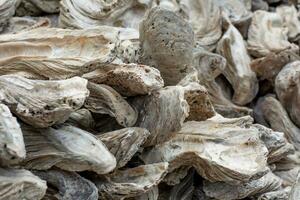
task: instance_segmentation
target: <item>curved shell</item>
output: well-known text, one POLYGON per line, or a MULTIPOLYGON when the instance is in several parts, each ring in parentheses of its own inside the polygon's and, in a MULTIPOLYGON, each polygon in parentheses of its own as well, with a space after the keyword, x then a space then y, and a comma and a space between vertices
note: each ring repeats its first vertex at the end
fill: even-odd
POLYGON ((20 170, 16 169, 6 169, 0 168, 0 199, 3 200, 27 199, 35 199, 37 200, 42 199, 46 192, 47 187, 46 182, 42 180, 38 177, 34 175, 29 171, 21 169, 20 170))
POLYGON ((292 49, 298 52, 299 48, 296 45, 289 42, 287 34, 288 32, 287 28, 284 27, 283 19, 281 17, 278 13, 273 13, 259 10, 254 13, 251 24, 249 28, 248 37, 248 49, 250 54, 255 57, 262 57, 266 55, 271 52, 278 52, 287 49, 292 49))
POLYGON ((55 166, 68 171, 81 171, 90 170, 100 174, 105 174, 111 172, 116 166, 116 160, 101 141, 97 139, 94 135, 75 127, 65 125, 57 129, 52 128, 44 129, 36 129, 24 125, 22 127, 27 153, 27 157, 22 163, 26 168, 30 169, 45 170, 55 166))
POLYGON ((238 30, 231 24, 228 29, 223 36, 219 42, 217 48, 217 52, 221 54, 227 61, 227 65, 223 72, 222 72, 227 79, 231 83, 234 93, 232 99, 233 102, 239 105, 244 105, 252 101, 256 95, 258 91, 258 82, 255 73, 251 70, 250 63, 250 59, 242 37, 238 30))
POLYGON ((36 127, 48 127, 52 125, 65 122, 68 118, 72 111, 79 109, 83 105, 86 98, 89 94, 87 87, 87 80, 77 77, 65 80, 55 81, 30 80, 19 76, 9 75, 0 76, 0 100, 10 108, 12 112, 25 122, 36 127))
POLYGON ((0 104, 0 162, 2 166, 7 165, 12 163, 16 163, 25 158, 26 151, 22 133, 20 126, 17 121, 15 117, 13 117, 9 109, 6 105, 2 104, 0 104))
POLYGON ((183 78, 184 78, 189 71, 192 63, 193 48, 195 43, 193 30, 189 23, 171 11, 159 7, 155 7, 148 12, 140 25, 141 60, 141 62, 155 68, 159 69, 166 85, 175 85, 183 78))
POLYGON ((277 76, 275 82, 275 87, 276 93, 280 101, 283 106, 287 111, 292 120, 296 125, 300 127, 300 100, 299 102, 300 96, 300 61, 296 61, 286 65, 280 72, 277 76))

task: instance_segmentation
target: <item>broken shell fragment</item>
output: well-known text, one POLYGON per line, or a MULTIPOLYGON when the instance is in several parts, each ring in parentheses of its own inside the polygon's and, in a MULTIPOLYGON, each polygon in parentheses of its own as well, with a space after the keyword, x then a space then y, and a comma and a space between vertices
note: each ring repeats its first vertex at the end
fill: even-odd
MULTIPOLYGON (((70 172, 57 169, 50 169, 46 171, 40 171, 34 170, 33 173, 38 176, 42 179, 48 182, 48 187, 54 187, 53 190, 58 190, 53 194, 50 194, 54 196, 56 197, 54 198, 61 199, 72 199, 93 200, 97 200, 98 198, 98 191, 95 185, 90 181, 82 177, 76 173, 74 172, 70 172)), ((47 193, 50 193, 50 188, 48 188, 47 193)), ((48 195, 51 195, 46 193, 46 197, 48 195)))
POLYGON ((286 65, 279 73, 276 78, 275 83, 275 88, 277 96, 281 103, 288 113, 294 123, 299 127, 300 127, 300 100, 299 102, 300 96, 300 61, 296 61, 286 65))
POLYGON ((217 52, 226 58, 227 62, 226 68, 222 72, 227 79, 231 83, 234 93, 232 99, 233 102, 239 105, 244 105, 250 102, 256 95, 258 91, 258 82, 255 73, 251 70, 250 65, 250 58, 248 54, 242 37, 238 30, 232 25, 229 25, 228 29, 223 36, 219 42, 217 48, 217 52))
POLYGON ((54 166, 70 171, 81 171, 90 170, 100 174, 105 174, 111 172, 116 166, 116 161, 114 157, 107 149, 104 144, 93 135, 76 127, 63 125, 63 126, 57 129, 52 128, 42 129, 36 129, 24 125, 22 127, 27 153, 26 159, 22 162, 24 166, 29 169, 46 170, 54 166))
POLYGON ((103 134, 97 135, 97 138, 101 140, 115 157, 117 161, 117 168, 123 167, 133 156, 134 154, 138 152, 141 146, 146 140, 147 138, 150 134, 146 129, 136 127, 132 127, 130 128, 126 128, 118 130, 112 132, 108 132, 103 134))
POLYGON ((42 180, 38 177, 34 175, 29 171, 21 169, 20 170, 16 169, 6 169, 0 168, 0 200, 4 200, 27 199, 38 200, 42 199, 46 192, 47 187, 46 182, 42 180))
POLYGON ((46 127, 65 122, 68 118, 72 111, 79 109, 83 104, 89 93, 87 89, 87 80, 77 77, 65 80, 54 81, 30 80, 19 76, 9 75, 0 76, 0 100, 10 108, 12 112, 25 122, 36 127, 46 127))
MULTIPOLYGON (((258 178, 265 174, 268 170, 266 164, 267 149, 261 141, 259 137, 259 133, 257 129, 249 128, 242 128, 243 125, 237 126, 240 122, 236 120, 228 120, 218 117, 214 117, 209 120, 199 122, 191 121, 184 123, 183 128, 169 140, 152 148, 142 154, 142 159, 147 163, 154 163, 164 161, 170 162, 169 168, 169 172, 182 166, 193 166, 201 176, 208 180, 213 182, 220 181, 237 183, 247 181, 253 178, 258 178)), ((240 119, 242 124, 247 123, 246 118, 240 119)))
POLYGON ((166 85, 176 85, 180 80, 186 76, 192 63, 193 48, 195 43, 193 30, 189 23, 173 12, 159 7, 155 7, 148 11, 140 25, 141 62, 158 69, 161 73, 166 85))
POLYGON ((189 108, 188 104, 184 97, 184 91, 183 87, 179 86, 169 86, 154 92, 150 95, 146 96, 137 97, 133 100, 132 104, 135 109, 139 111, 139 116, 137 121, 136 126, 141 127, 147 129, 151 133, 144 145, 147 146, 151 146, 166 140, 171 136, 173 132, 179 131, 184 121, 188 116, 189 108))
POLYGON ((15 117, 13 117, 9 109, 6 105, 2 104, 0 104, 0 163, 3 167, 3 165, 8 165, 12 163, 17 163, 23 159, 25 158, 26 151, 25 150, 25 146, 21 129, 15 117))
POLYGON ((107 200, 122 200, 126 198, 138 196, 140 194, 145 193, 150 190, 157 185, 163 179, 167 172, 168 168, 168 163, 162 162, 163 163, 158 163, 147 165, 142 165, 137 167, 124 170, 117 171, 110 175, 106 175, 105 177, 101 178, 100 177, 95 179, 94 182, 98 188, 99 194, 100 199, 107 200))
POLYGON ((284 27, 283 19, 281 17, 278 13, 273 13, 260 10, 254 12, 251 24, 249 28, 248 37, 248 49, 250 54, 255 57, 261 57, 265 56, 271 52, 278 52, 287 49, 291 49, 298 53, 299 47, 289 42, 287 34, 288 33, 287 28, 284 27))
POLYGON ((133 126, 136 122, 138 115, 136 111, 132 108, 122 96, 109 86, 101 84, 97 84, 89 82, 88 87, 90 94, 86 101, 84 105, 87 109, 94 113, 107 114, 111 116, 116 118, 117 122, 122 126, 127 127, 133 126))

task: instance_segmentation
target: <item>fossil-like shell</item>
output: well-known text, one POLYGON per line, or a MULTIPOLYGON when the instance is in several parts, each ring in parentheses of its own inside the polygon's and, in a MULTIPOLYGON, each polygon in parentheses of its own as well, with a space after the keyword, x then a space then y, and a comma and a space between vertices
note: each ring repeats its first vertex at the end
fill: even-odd
POLYGON ((71 200, 79 199, 82 200, 98 200, 98 191, 95 185, 90 181, 82 177, 76 173, 74 172, 70 172, 57 169, 49 169, 51 170, 44 171, 40 171, 34 170, 33 173, 38 176, 42 179, 46 181, 47 181, 48 185, 52 189, 58 191, 52 192, 49 187, 46 196, 52 195, 55 196, 55 199, 62 200, 66 199, 71 200), (55 194, 51 194, 51 192, 53 193, 55 194))
POLYGON ((60 0, 20 0, 20 4, 17 9, 15 13, 19 16, 26 16, 30 15, 32 16, 41 15, 45 13, 58 13, 59 11, 59 6, 60 0))
POLYGON ((299 199, 300 193, 300 171, 297 177, 297 179, 293 187, 292 188, 291 192, 289 196, 289 199, 287 200, 295 200, 299 199))
POLYGON ((221 21, 222 20, 221 16, 221 12, 215 0, 180 0, 179 3, 180 12, 190 23, 194 31, 196 39, 196 43, 208 50, 214 50, 218 41, 222 36, 221 21))
POLYGON ((286 65, 280 72, 276 78, 275 83, 275 88, 277 96, 281 103, 288 113, 294 123, 299 127, 300 127, 300 100, 299 102, 300 96, 300 61, 296 61, 286 65))
POLYGON ((227 65, 223 72, 222 72, 227 79, 231 84, 234 91, 234 94, 232 98, 233 102, 239 105, 244 105, 252 101, 252 100, 256 95, 258 91, 258 82, 255 73, 251 70, 250 63, 250 58, 248 55, 246 47, 242 37, 238 30, 232 25, 230 25, 225 33, 219 42, 217 48, 217 52, 226 58, 227 62, 227 65))
POLYGON ((98 135, 97 138, 101 140, 115 157, 117 161, 117 168, 123 167, 133 156, 136 152, 138 152, 141 146, 146 140, 147 138, 150 134, 146 129, 136 127, 132 127, 130 128, 126 128, 98 135))
POLYGON ((13 117, 9 109, 6 105, 2 104, 0 104, 0 163, 3 167, 3 165, 7 165, 12 163, 16 163, 25 158, 26 151, 25 150, 25 146, 21 129, 15 117, 13 117))
POLYGON ((104 144, 93 135, 76 127, 65 125, 57 129, 52 128, 44 129, 35 129, 24 125, 22 127, 27 153, 26 158, 23 163, 25 167, 30 169, 45 170, 55 166, 68 171, 81 171, 90 170, 100 174, 106 174, 113 170, 116 166, 116 160, 112 154, 107 149, 104 144))
POLYGON ((134 64, 109 64, 111 65, 106 65, 92 72, 83 75, 83 77, 94 83, 100 83, 108 85, 114 88, 116 91, 125 96, 133 96, 150 94, 151 92, 159 89, 163 87, 164 83, 159 71, 155 68, 144 65, 134 64))
POLYGON ((99 178, 94 180, 95 183, 99 191, 99 195, 100 199, 107 200, 122 200, 126 198, 137 196, 150 190, 157 185, 163 179, 167 172, 168 167, 168 163, 162 162, 163 163, 158 163, 147 165, 142 165, 137 167, 115 172, 114 174, 108 175, 101 179, 99 178))
POLYGON ((286 6, 288 5, 284 5, 276 7, 276 12, 282 17, 284 25, 288 28, 288 38, 293 41, 297 41, 299 39, 300 31, 300 23, 298 17, 298 12, 295 7, 294 5, 286 6))
POLYGON ((269 172, 269 173, 260 178, 256 180, 252 180, 248 182, 243 183, 239 185, 230 185, 222 182, 218 182, 212 183, 208 181, 204 181, 204 186, 203 188, 207 196, 215 198, 221 200, 233 200, 246 198, 246 197, 280 189, 281 185, 281 181, 279 177, 275 176, 272 172, 269 172))
POLYGON ((138 114, 127 102, 123 97, 112 88, 109 86, 101 84, 97 84, 89 82, 88 84, 88 88, 90 92, 90 94, 86 101, 84 105, 87 109, 94 113, 107 114, 111 116, 116 118, 117 122, 121 125, 125 127, 133 126, 136 122, 138 115, 138 114))
POLYGON ((26 170, 20 169, 22 170, 12 169, 6 169, 0 168, 0 199, 3 200, 10 200, 23 199, 38 200, 42 199, 46 192, 47 187, 46 182, 42 180, 38 177, 34 175, 30 172, 26 170))
POLYGON ((188 104, 184 97, 184 91, 183 87, 179 86, 169 86, 154 92, 150 95, 142 97, 135 97, 133 104, 135 109, 139 111, 139 117, 136 126, 146 128, 151 134, 147 139, 145 146, 151 146, 166 140, 172 135, 172 132, 179 131, 184 121, 188 116, 189 108, 188 104))
POLYGON ((281 17, 278 13, 273 13, 259 10, 254 13, 251 24, 249 28, 248 37, 248 49, 250 54, 255 57, 262 57, 267 55, 271 52, 278 52, 287 49, 292 49, 298 52, 299 48, 296 45, 289 42, 287 34, 288 32, 287 28, 284 27, 283 19, 281 17))
POLYGON ((87 80, 77 77, 65 80, 55 81, 50 81, 30 80, 19 76, 9 75, 0 76, 0 100, 10 108, 12 112, 25 122, 36 127, 48 127, 52 125, 65 122, 68 118, 72 111, 79 109, 83 104, 89 93, 87 89, 87 80))
POLYGON ((260 139, 258 130, 254 128, 245 128, 246 124, 251 124, 251 118, 248 117, 233 119, 220 118, 220 115, 202 122, 189 121, 185 123, 180 131, 174 135, 171 139, 161 144, 157 145, 151 149, 143 153, 142 158, 146 163, 152 163, 164 161, 169 161, 169 172, 181 166, 193 166, 201 176, 208 180, 213 182, 217 181, 232 182, 237 183, 241 181, 243 182, 253 178, 258 178, 265 174, 267 170, 266 163, 267 148, 263 144, 260 139))
POLYGON ((126 41, 136 36, 137 31, 134 32, 130 29, 124 29, 113 27, 102 26, 94 29, 84 30, 77 30, 50 28, 44 28, 34 29, 30 31, 21 32, 17 34, 5 34, 0 36, 0 75, 9 74, 17 74, 34 79, 64 79, 75 76, 81 76, 117 59, 118 46, 119 42, 126 41))
POLYGON ((273 130, 283 132, 288 140, 292 143, 297 150, 300 150, 300 129, 296 126, 294 124, 290 119, 286 111, 278 100, 271 96, 260 97, 259 99, 256 106, 255 111, 255 117, 256 121, 262 124, 269 125, 273 130))
POLYGON ((139 0, 115 0, 108 2, 101 0, 85 0, 84 2, 80 0, 62 0, 61 6, 60 19, 60 27, 85 28, 90 28, 95 27, 101 25, 108 25, 113 26, 134 28, 138 29, 139 23, 143 17, 147 9, 151 8, 153 4, 152 0, 141 1, 139 0))
POLYGON ((19 0, 0 0, 0 32, 2 32, 4 28, 7 24, 9 19, 15 14, 15 10, 17 5, 18 4, 19 0))
POLYGON ((159 69, 166 85, 173 85, 178 83, 188 73, 192 63, 193 48, 195 43, 193 30, 189 23, 173 12, 159 7, 155 7, 148 12, 140 25, 141 58, 141 62, 159 69))

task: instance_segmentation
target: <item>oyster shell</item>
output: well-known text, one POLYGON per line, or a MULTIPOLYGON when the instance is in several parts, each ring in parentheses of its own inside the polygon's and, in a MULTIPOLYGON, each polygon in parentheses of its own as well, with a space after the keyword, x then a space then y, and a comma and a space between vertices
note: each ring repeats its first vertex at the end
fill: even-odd
POLYGON ((288 113, 294 123, 299 127, 300 127, 300 100, 299 102, 300 96, 300 61, 296 61, 286 65, 279 73, 276 78, 275 83, 275 88, 277 96, 281 103, 288 113))
POLYGON ((136 97, 133 101, 132 105, 139 111, 139 116, 136 125, 137 127, 141 127, 147 129, 151 134, 147 139, 144 145, 147 146, 151 146, 166 140, 172 135, 172 132, 179 131, 184 121, 188 116, 189 108, 188 104, 184 97, 184 91, 183 87, 179 86, 169 86, 154 92, 150 95, 142 97, 136 97))
POLYGON ((42 129, 35 129, 24 125, 22 127, 27 153, 27 157, 22 163, 26 168, 30 169, 45 170, 55 166, 68 171, 81 171, 90 170, 100 174, 106 174, 113 170, 116 166, 116 160, 112 154, 107 149, 104 144, 93 135, 87 132, 75 127, 65 125, 57 129, 52 128, 42 129))
POLYGON ((101 140, 115 157, 117 161, 117 168, 123 167, 133 156, 134 154, 138 152, 141 146, 145 141, 150 134, 146 129, 136 127, 132 127, 130 128, 126 128, 98 135, 97 134, 97 138, 101 140))
POLYGON ((291 192, 289 196, 289 200, 297 200, 299 198, 300 194, 300 172, 297 177, 297 179, 293 187, 292 188, 291 192))
POLYGON ((43 27, 49 27, 51 26, 51 22, 48 18, 44 17, 33 18, 25 17, 12 17, 8 22, 7 26, 4 29, 3 33, 7 34, 12 33, 14 34, 23 31, 27 31, 38 28, 43 27))
POLYGON ((100 177, 94 180, 94 182, 98 188, 99 194, 100 199, 106 200, 122 200, 126 198, 138 196, 140 194, 147 192, 157 185, 163 179, 167 172, 168 167, 168 163, 162 162, 163 163, 158 163, 147 165, 142 165, 137 167, 124 170, 120 171, 116 171, 116 172, 110 175, 106 175, 105 177, 101 178, 100 177))
POLYGON ((218 53, 226 58, 227 62, 226 68, 222 72, 227 79, 231 83, 234 93, 232 99, 233 102, 239 105, 244 105, 250 102, 256 95, 258 91, 258 82, 255 73, 251 70, 250 63, 250 58, 248 55, 246 47, 242 37, 238 30, 232 25, 229 25, 227 30, 219 42, 217 48, 218 53))
POLYGON ((112 88, 109 86, 101 84, 97 84, 89 82, 88 84, 88 88, 90 92, 90 94, 86 101, 84 105, 86 108, 92 112, 96 113, 107 114, 111 116, 116 118, 117 122, 122 126, 127 127, 133 126, 136 122, 138 115, 136 111, 131 107, 123 97, 112 88))
POLYGON ((180 131, 175 134, 171 139, 161 144, 158 144, 154 147, 143 153, 142 158, 146 163, 154 163, 162 161, 167 161, 170 163, 169 168, 169 173, 180 166, 193 166, 201 176, 208 180, 213 182, 218 181, 222 181, 232 183, 237 183, 260 177, 268 171, 266 164, 267 149, 261 141, 259 137, 259 133, 257 129, 251 128, 245 128, 245 125, 251 123, 250 118, 224 119, 217 116, 202 122, 190 121, 185 123, 180 131))
POLYGON ((20 0, 20 3, 18 7, 17 8, 16 13, 18 16, 22 16, 29 15, 34 16, 41 15, 45 13, 58 13, 59 11, 59 6, 60 0, 20 0))
POLYGON ((10 108, 12 112, 25 122, 36 127, 46 127, 65 122, 68 118, 72 111, 79 109, 83 104, 89 93, 87 89, 87 80, 77 77, 65 80, 53 81, 31 80, 19 76, 11 75, 0 76, 0 100, 10 108))
POLYGON ((26 170, 20 169, 8 169, 0 168, 0 199, 3 200, 27 199, 32 199, 40 200, 45 195, 47 187, 46 182, 42 180, 38 177, 34 175, 30 172, 26 170))
POLYGON ((45 194, 47 195, 46 196, 50 195, 55 196, 56 199, 61 200, 66 199, 73 200, 77 199, 88 200, 97 200, 98 198, 98 191, 95 185, 90 181, 82 177, 76 173, 74 172, 69 172, 57 169, 49 169, 51 170, 44 171, 40 171, 34 170, 33 173, 38 176, 42 179, 47 181, 48 185, 54 189, 59 190, 52 194, 51 195, 52 190, 50 193, 50 188, 46 191, 51 194, 45 194))
POLYGON ((0 163, 2 166, 14 163, 18 163, 20 161, 25 158, 26 151, 22 133, 21 129, 15 117, 13 117, 9 109, 6 105, 2 104, 0 104, 0 163))
POLYGON ((161 73, 166 85, 174 85, 187 75, 191 66, 192 62, 193 49, 195 42, 193 30, 190 24, 173 12, 159 7, 154 7, 145 16, 140 25, 141 60, 141 62, 158 69, 161 73))
POLYGON ((88 109, 83 109, 85 108, 81 109, 80 109, 71 113, 69 118, 67 121, 67 123, 86 130, 93 130, 96 124, 96 123, 91 113, 88 109))
POLYGON ((0 3, 0 32, 2 32, 4 28, 7 24, 9 19, 15 14, 15 10, 19 2, 19 0, 1 0, 0 3))
POLYGON ((251 55, 255 57, 262 57, 267 55, 271 52, 278 52, 287 49, 291 49, 298 52, 299 48, 297 45, 293 44, 288 41, 288 30, 284 27, 284 23, 282 17, 277 13, 273 13, 260 10, 256 11, 255 10, 252 20, 248 33, 248 50, 251 55))

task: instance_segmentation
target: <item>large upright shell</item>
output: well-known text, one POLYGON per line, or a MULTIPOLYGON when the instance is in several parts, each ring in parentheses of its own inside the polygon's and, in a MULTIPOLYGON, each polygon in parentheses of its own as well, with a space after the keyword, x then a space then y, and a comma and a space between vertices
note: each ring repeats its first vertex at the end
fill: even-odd
POLYGON ((100 174, 106 174, 113 170, 116 166, 116 160, 101 141, 91 134, 78 128, 71 126, 63 126, 57 129, 52 128, 44 129, 36 129, 23 125, 22 129, 26 146, 27 154, 26 158, 22 163, 25 167, 30 169, 45 170, 55 166, 68 171, 81 171, 90 170, 100 174))
POLYGON ((17 5, 19 1, 20 0, 0 0, 0 33, 3 30, 7 23, 10 18, 15 14, 15 10, 17 5))
POLYGON ((33 16, 37 15, 41 15, 45 13, 58 13, 59 11, 59 6, 60 0, 20 0, 21 2, 16 11, 16 14, 19 16, 24 16, 33 15, 33 16))
POLYGON ((172 132, 179 131, 186 117, 188 116, 189 108, 188 104, 184 97, 184 88, 180 86, 169 86, 154 92, 150 95, 142 97, 138 97, 134 100, 133 104, 139 112, 139 117, 137 121, 136 126, 146 128, 151 134, 148 138, 145 144, 147 146, 151 146, 166 140, 172 135, 172 132))
POLYGON ((284 26, 283 20, 278 13, 273 13, 259 10, 254 13, 251 24, 249 28, 248 37, 248 49, 250 54, 255 57, 260 57, 265 56, 271 52, 278 52, 290 48, 296 51, 300 50, 296 45, 289 42, 288 39, 288 30, 284 26))
POLYGON ((159 7, 155 7, 148 12, 140 25, 140 38, 142 55, 140 60, 144 63, 159 69, 166 85, 173 85, 178 83, 188 73, 192 63, 193 48, 195 43, 193 30, 189 23, 171 11, 159 7))
POLYGON ((180 131, 175 134, 171 139, 161 144, 158 144, 154 147, 143 153, 142 158, 146 163, 154 163, 164 161, 169 161, 169 172, 182 166, 193 166, 202 177, 212 182, 219 181, 230 183, 236 183, 243 182, 260 177, 268 171, 266 162, 268 150, 259 138, 259 130, 252 128, 246 128, 247 124, 251 124, 251 118, 247 117, 234 119, 227 119, 215 117, 208 120, 201 122, 190 121, 185 123, 180 131))
POLYGON ((250 63, 250 59, 242 37, 238 30, 231 24, 228 29, 219 42, 217 47, 217 51, 226 58, 227 62, 227 66, 222 73, 224 74, 227 79, 231 84, 234 91, 234 94, 232 98, 233 102, 240 105, 244 105, 252 101, 252 100, 256 95, 258 91, 258 82, 255 73, 251 70, 250 63))
POLYGON ((0 199, 3 200, 10 200, 23 199, 38 200, 42 199, 46 192, 47 187, 46 182, 42 180, 38 177, 34 175, 30 172, 26 170, 20 169, 22 170, 12 169, 6 169, 0 168, 0 199))
POLYGON ((0 76, 0 100, 10 108, 12 112, 25 122, 36 127, 48 127, 52 125, 65 122, 68 118, 72 111, 79 109, 83 104, 89 93, 87 89, 87 80, 77 77, 65 80, 56 81, 52 81, 30 80, 19 76, 9 75, 0 76))
POLYGON ((218 41, 222 37, 221 20, 222 20, 221 16, 221 12, 218 6, 214 0, 181 0, 179 3, 180 10, 180 14, 184 15, 190 23, 194 31, 197 44, 209 50, 213 50, 215 48, 218 41))
POLYGON ((275 83, 275 87, 276 93, 281 103, 285 108, 289 114, 289 115, 294 123, 299 127, 300 127, 300 100, 299 102, 300 96, 300 61, 296 61, 286 65, 280 72, 276 78, 275 83))
POLYGON ((134 28, 138 29, 139 23, 146 11, 148 9, 152 7, 152 0, 143 1, 137 0, 114 0, 109 2, 101 0, 62 0, 61 6, 60 19, 60 27, 86 28, 90 28, 95 27, 101 25, 106 25, 122 27, 127 27, 134 28))
POLYGON ((2 165, 6 165, 11 163, 15 163, 25 158, 25 146, 21 129, 15 117, 13 117, 9 109, 6 105, 2 104, 0 104, 0 164, 2 165))
POLYGON ((84 30, 75 30, 51 28, 41 28, 15 34, 6 34, 0 36, 0 75, 9 74, 17 74, 34 79, 64 79, 75 76, 80 76, 116 59, 118 43, 132 37, 136 37, 131 29, 127 30, 114 27, 101 26, 94 29, 84 30))

